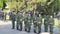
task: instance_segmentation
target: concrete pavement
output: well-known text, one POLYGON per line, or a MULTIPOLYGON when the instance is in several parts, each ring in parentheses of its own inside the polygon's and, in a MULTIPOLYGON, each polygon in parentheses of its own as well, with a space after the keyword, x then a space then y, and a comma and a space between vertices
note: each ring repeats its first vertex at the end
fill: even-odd
MULTIPOLYGON (((2 21, 0 19, 0 34, 36 34, 34 33, 33 32, 33 25, 30 33, 25 32, 23 27, 23 31, 19 31, 15 29, 11 29, 11 21, 6 21, 8 22, 2 21)), ((54 26, 54 34, 58 34, 58 27, 54 26)), ((42 26, 42 32, 44 32, 44 26, 42 26)))

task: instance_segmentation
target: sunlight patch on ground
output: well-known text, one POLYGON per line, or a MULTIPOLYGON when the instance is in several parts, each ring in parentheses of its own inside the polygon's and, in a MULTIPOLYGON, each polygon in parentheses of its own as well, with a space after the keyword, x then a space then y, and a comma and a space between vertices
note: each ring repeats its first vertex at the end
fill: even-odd
POLYGON ((12 22, 7 23, 9 22, 3 21, 0 20, 0 25, 6 25, 11 23, 12 22))

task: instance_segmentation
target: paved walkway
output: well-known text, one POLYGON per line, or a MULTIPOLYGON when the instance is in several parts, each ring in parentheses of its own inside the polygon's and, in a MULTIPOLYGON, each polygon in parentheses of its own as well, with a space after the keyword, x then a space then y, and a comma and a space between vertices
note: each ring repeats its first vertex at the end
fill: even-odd
MULTIPOLYGON (((30 33, 25 32, 23 28, 23 31, 19 31, 15 29, 11 29, 11 21, 5 22, 0 20, 0 34, 36 34, 34 33, 33 32, 33 25, 30 33)), ((55 25, 54 30, 54 34, 58 34, 58 29, 55 25)), ((44 32, 44 29, 42 25, 42 32, 44 32)))

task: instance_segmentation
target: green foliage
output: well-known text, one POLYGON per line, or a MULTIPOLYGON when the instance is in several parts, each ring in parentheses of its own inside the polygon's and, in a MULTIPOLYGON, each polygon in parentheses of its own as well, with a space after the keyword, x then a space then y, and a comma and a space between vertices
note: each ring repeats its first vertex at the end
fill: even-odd
MULTIPOLYGON (((40 12, 42 12, 46 14, 53 14, 51 13, 59 11, 60 4, 60 0, 27 0, 29 1, 23 0, 5 0, 5 1, 8 1, 6 3, 8 6, 10 10, 17 10, 15 11, 24 10, 29 11, 33 10, 36 11, 36 10, 40 12)), ((0 7, 4 6, 3 5, 2 1, 3 3, 4 0, 2 0, 0 0, 0 7)))
POLYGON ((0 0, 0 8, 2 8, 3 4, 2 0, 0 0))
POLYGON ((50 2, 48 2, 46 1, 45 5, 43 5, 45 4, 41 5, 43 10, 45 11, 42 13, 49 14, 53 14, 55 12, 60 11, 56 9, 59 9, 60 3, 59 5, 59 0, 50 0, 50 2))
POLYGON ((6 0, 0 0, 0 8, 5 9, 6 5, 6 2, 5 4, 6 0))

